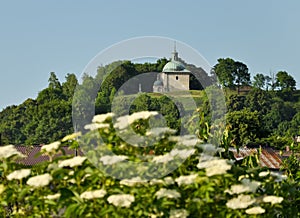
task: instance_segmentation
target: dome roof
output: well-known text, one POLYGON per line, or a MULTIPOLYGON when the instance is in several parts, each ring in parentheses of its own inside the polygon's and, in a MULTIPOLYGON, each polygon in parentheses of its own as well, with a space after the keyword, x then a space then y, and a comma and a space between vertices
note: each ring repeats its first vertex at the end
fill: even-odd
POLYGON ((163 71, 163 72, 174 71, 180 71, 185 69, 184 65, 177 61, 173 61, 173 60, 169 62, 164 66, 163 71))
POLYGON ((156 80, 153 85, 154 86, 163 86, 163 82, 160 80, 156 80))

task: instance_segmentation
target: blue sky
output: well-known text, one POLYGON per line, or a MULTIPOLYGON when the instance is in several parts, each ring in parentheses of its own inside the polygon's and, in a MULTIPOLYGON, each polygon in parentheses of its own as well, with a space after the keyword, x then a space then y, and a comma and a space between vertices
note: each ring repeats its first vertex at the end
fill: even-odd
POLYGON ((188 1, 162 1, 158 0, 144 1, 137 0, 125 1, 91 1, 68 0, 38 1, 34 0, 18 1, 0 1, 0 70, 1 74, 0 87, 0 110, 9 105, 21 103, 29 97, 35 98, 39 92, 48 85, 49 72, 54 71, 62 82, 67 73, 74 73, 78 76, 93 57, 102 50, 118 42, 132 37, 147 36, 161 36, 173 38, 191 46, 200 52, 208 61, 212 65, 216 64, 218 57, 229 57, 247 64, 252 75, 259 72, 267 74, 281 70, 285 70, 295 78, 299 88, 300 80, 300 1, 255 0, 249 1, 232 0, 222 1, 188 1))

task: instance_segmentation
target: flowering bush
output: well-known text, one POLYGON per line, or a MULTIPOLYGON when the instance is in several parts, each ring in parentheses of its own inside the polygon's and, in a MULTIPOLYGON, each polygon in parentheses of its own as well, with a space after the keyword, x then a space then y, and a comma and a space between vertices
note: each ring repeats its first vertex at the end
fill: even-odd
MULTIPOLYGON (((173 136, 174 132, 167 128, 160 128, 145 130, 139 126, 157 114, 153 112, 141 112, 129 116, 117 118, 117 124, 113 125, 114 114, 99 115, 95 116, 92 124, 87 125, 88 132, 84 134, 77 133, 67 136, 60 141, 45 146, 41 149, 42 153, 50 157, 49 161, 34 166, 30 169, 19 164, 15 160, 21 156, 12 145, 0 147, 0 171, 1 178, 0 190, 1 202, 0 212, 2 217, 132 217, 283 217, 299 217, 299 183, 300 173, 290 177, 261 168, 256 165, 238 164, 233 160, 227 159, 226 149, 221 149, 210 144, 206 144, 193 136, 173 136), (55 156, 62 146, 71 144, 76 147, 76 137, 80 137, 80 148, 85 152, 85 157, 55 156), (126 134, 132 127, 137 136, 136 147, 126 142, 127 137, 132 138, 133 134, 126 134), (122 130, 122 134, 118 133, 117 129, 122 130)), ((229 142, 223 136, 222 145, 229 142)))

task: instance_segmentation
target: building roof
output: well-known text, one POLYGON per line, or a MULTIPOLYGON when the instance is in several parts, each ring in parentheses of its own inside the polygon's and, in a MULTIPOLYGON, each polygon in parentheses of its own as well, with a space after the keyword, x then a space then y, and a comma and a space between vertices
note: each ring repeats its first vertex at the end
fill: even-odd
MULTIPOLYGON (((45 155, 39 155, 40 149, 41 151, 41 146, 32 146, 16 145, 15 148, 20 152, 26 156, 25 158, 22 158, 17 161, 18 163, 29 166, 35 165, 49 160, 49 157, 45 155)), ((66 146, 65 145, 62 149, 66 155, 75 155, 75 150, 73 149, 71 149, 66 146)), ((78 155, 83 156, 83 154, 81 150, 80 149, 77 153, 78 155)), ((54 157, 54 158, 59 156, 63 154, 59 154, 54 157)))
POLYGON ((186 73, 190 73, 190 71, 184 68, 186 67, 182 64, 182 63, 178 61, 173 60, 169 62, 168 62, 164 67, 162 71, 163 72, 167 73, 170 72, 177 73, 175 72, 186 73))
MULTIPOLYGON (((267 147, 269 148, 263 148, 261 149, 261 153, 259 157, 261 167, 266 167, 270 169, 276 169, 276 170, 280 169, 281 165, 282 165, 282 161, 278 154, 271 148, 267 147)), ((239 160, 240 160, 250 155, 258 153, 258 148, 239 148, 239 152, 238 154, 237 149, 233 148, 228 149, 233 152, 236 159, 239 160)))

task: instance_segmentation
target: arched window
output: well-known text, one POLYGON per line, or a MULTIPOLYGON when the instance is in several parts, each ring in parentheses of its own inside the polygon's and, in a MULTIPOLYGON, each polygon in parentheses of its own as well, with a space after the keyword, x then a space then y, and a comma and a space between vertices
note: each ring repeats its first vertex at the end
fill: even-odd
POLYGON ((177 75, 176 78, 177 81, 179 79, 177 75))

